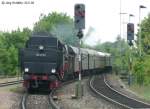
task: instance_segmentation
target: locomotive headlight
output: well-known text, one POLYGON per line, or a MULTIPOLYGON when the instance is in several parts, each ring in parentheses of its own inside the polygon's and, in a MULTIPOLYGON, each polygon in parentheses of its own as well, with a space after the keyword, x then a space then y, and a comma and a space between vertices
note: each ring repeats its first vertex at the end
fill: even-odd
POLYGON ((29 72, 29 69, 27 68, 26 67, 24 71, 26 72, 29 72))
POLYGON ((51 72, 54 73, 57 71, 54 69, 52 69, 51 72))
POLYGON ((44 48, 44 46, 40 45, 39 48, 41 50, 45 49, 44 48))

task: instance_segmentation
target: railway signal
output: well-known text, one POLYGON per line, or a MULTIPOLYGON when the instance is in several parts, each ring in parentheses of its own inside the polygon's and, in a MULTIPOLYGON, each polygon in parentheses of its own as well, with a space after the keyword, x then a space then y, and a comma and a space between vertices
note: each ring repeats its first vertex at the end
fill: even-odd
POLYGON ((79 30, 77 34, 77 35, 80 40, 83 36, 83 34, 82 30, 79 30))
POLYGON ((80 50, 81 43, 80 45, 81 41, 80 39, 83 37, 83 33, 82 29, 85 29, 85 5, 83 4, 75 4, 74 9, 74 21, 75 29, 78 29, 77 37, 79 38, 79 43, 78 48, 79 52, 78 56, 79 54, 79 61, 78 59, 79 67, 79 81, 77 85, 76 86, 76 95, 78 98, 82 98, 81 97, 83 94, 83 86, 81 84, 81 48, 80 50))
POLYGON ((131 41, 134 40, 134 24, 132 23, 128 23, 127 26, 127 40, 131 41))
POLYGON ((131 79, 132 75, 132 49, 134 37, 134 24, 132 23, 128 23, 127 26, 127 40, 130 47, 129 58, 129 72, 128 85, 131 85, 132 77, 131 79))
POLYGON ((76 4, 74 8, 74 15, 75 21, 74 19, 75 28, 80 30, 81 29, 85 29, 85 5, 83 4, 76 4))
POLYGON ((128 43, 129 46, 133 46, 133 44, 132 40, 129 40, 128 43))

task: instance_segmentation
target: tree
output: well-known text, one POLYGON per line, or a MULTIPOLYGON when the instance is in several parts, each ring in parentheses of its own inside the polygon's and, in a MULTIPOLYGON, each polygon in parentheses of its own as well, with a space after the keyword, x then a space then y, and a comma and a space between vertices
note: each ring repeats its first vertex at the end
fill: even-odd
POLYGON ((112 62, 113 68, 117 70, 117 72, 122 72, 120 71, 125 69, 128 70, 128 66, 129 54, 128 56, 129 52, 129 48, 128 45, 125 41, 124 39, 123 39, 119 36, 117 37, 115 42, 108 42, 102 43, 98 42, 94 48, 99 51, 110 53, 112 57, 112 62))
POLYGON ((19 29, 15 31, 10 32, 12 33, 6 32, 4 32, 0 34, 0 60, 1 58, 0 63, 0 72, 1 74, 10 75, 15 75, 18 71, 18 52, 19 48, 20 48, 24 47, 25 43, 31 34, 31 30, 27 29, 29 28, 24 28, 23 31, 19 31, 21 30, 19 29))
POLYGON ((75 31, 74 26, 73 18, 72 20, 70 17, 63 13, 59 13, 53 12, 47 15, 47 16, 42 14, 40 17, 39 21, 36 23, 35 23, 34 27, 33 32, 49 32, 53 34, 57 37, 58 37, 58 39, 67 44, 70 44, 76 46, 78 43, 78 38, 76 37, 77 31, 75 31))
POLYGON ((63 13, 51 12, 53 13, 49 13, 47 16, 43 14, 41 14, 39 21, 35 23, 33 30, 33 32, 50 32, 54 26, 55 26, 60 23, 60 24, 63 23, 68 23, 73 22, 71 18, 65 14, 63 13))
MULTIPOLYGON (((140 26, 141 30, 141 39, 142 47, 142 51, 147 54, 150 55, 150 13, 147 18, 146 18, 142 21, 140 26)), ((139 30, 137 35, 138 39, 139 41, 139 30)))

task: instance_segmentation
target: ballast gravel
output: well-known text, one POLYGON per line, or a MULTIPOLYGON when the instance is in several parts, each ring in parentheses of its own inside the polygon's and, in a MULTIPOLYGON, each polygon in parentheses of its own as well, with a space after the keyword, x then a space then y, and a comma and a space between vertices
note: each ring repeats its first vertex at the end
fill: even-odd
POLYGON ((83 97, 80 99, 72 99, 71 96, 72 95, 75 93, 75 87, 77 83, 77 82, 72 83, 68 85, 63 86, 62 88, 58 89, 54 95, 57 95, 58 96, 58 100, 56 102, 60 107, 62 109, 121 109, 123 108, 119 107, 118 106, 113 104, 108 101, 107 101, 100 97, 97 97, 94 93, 90 91, 88 84, 88 79, 83 79, 85 80, 82 80, 83 87, 84 91, 83 90, 84 94, 83 97))
POLYGON ((49 109, 50 107, 49 106, 49 102, 48 95, 29 95, 27 99, 26 105, 27 107, 27 109, 49 109))

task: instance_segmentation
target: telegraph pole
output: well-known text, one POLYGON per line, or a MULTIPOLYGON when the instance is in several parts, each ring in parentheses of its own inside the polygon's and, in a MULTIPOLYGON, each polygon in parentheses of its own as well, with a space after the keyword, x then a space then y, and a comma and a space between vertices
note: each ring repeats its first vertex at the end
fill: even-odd
POLYGON ((121 14, 122 8, 121 10, 122 6, 122 1, 120 0, 120 38, 121 36, 121 22, 122 24, 121 19, 121 14))
POLYGON ((79 71, 78 70, 79 74, 79 79, 78 83, 76 87, 76 96, 77 98, 81 98, 83 94, 83 87, 81 83, 81 69, 82 71, 81 66, 81 60, 82 62, 81 55, 81 47, 80 49, 81 45, 81 40, 83 36, 83 32, 82 29, 85 29, 85 5, 83 4, 76 4, 74 8, 75 20, 74 19, 75 29, 79 30, 78 31, 77 36, 79 38, 79 42, 78 47, 79 52, 78 57, 79 55, 78 59, 79 71))
POLYGON ((146 8, 145 6, 141 5, 139 7, 139 42, 138 40, 139 44, 139 52, 140 58, 142 56, 142 52, 141 41, 141 26, 140 28, 141 22, 141 9, 146 8))

